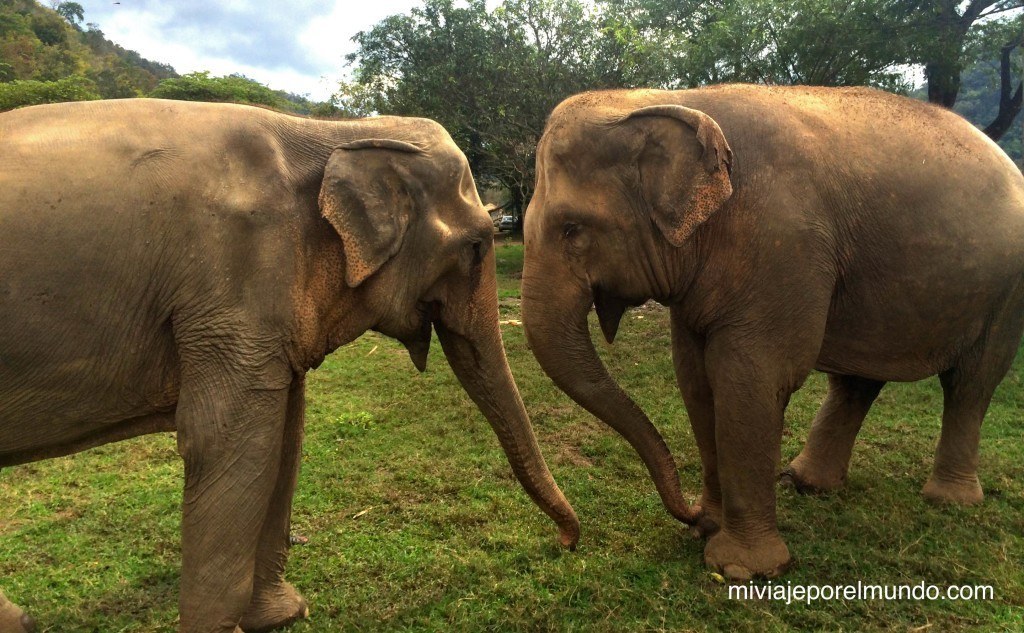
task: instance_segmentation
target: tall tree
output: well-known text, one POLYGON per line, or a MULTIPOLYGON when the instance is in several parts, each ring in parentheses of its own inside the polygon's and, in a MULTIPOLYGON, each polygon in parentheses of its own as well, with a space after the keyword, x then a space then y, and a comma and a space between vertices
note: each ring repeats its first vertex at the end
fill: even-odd
POLYGON ((960 89, 961 75, 968 61, 965 54, 972 28, 992 16, 1019 9, 1024 5, 1020 0, 971 0, 967 3, 960 0, 908 0, 908 13, 919 25, 917 44, 921 57, 918 61, 924 64, 930 102, 953 107, 960 89))
MULTIPOLYGON (((989 78, 986 88, 996 94, 996 111, 983 118, 971 118, 988 125, 983 130, 992 138, 998 140, 1011 129, 1014 120, 1019 117, 1024 103, 1024 27, 1023 16, 1017 15, 1017 19, 991 20, 981 24, 973 30, 964 55, 969 61, 965 68, 979 67, 989 78)), ((961 89, 958 93, 958 101, 962 93, 963 87, 961 79, 961 89)))
POLYGON ((55 11, 72 25, 80 30, 80 26, 84 21, 84 8, 77 2, 60 2, 55 6, 55 11))
POLYGON ((355 38, 359 49, 347 58, 355 68, 355 79, 334 96, 336 105, 351 112, 375 112, 432 117, 443 124, 466 153, 478 180, 508 188, 517 207, 528 198, 533 181, 534 148, 550 110, 567 95, 590 89, 639 86, 678 88, 733 81, 775 84, 870 85, 905 93, 913 88, 908 70, 918 65, 928 69, 929 93, 944 104, 957 96, 941 88, 937 64, 958 70, 979 61, 1005 60, 991 90, 1003 97, 986 130, 994 139, 1009 129, 1020 108, 1020 84, 1013 90, 1013 78, 1020 75, 1020 12, 1011 11, 1024 0, 753 0, 503 0, 489 10, 484 0, 426 0, 408 14, 391 16, 355 38))
POLYGON ((985 131, 997 140, 1020 110, 1020 93, 1014 89, 1014 77, 1020 77, 1021 0, 710 0, 604 0, 604 4, 622 22, 632 24, 643 38, 660 43, 671 59, 664 65, 674 71, 679 82, 691 86, 729 81, 787 84, 838 85, 873 85, 891 90, 908 91, 907 68, 918 64, 924 68, 929 101, 951 108, 957 100, 963 69, 980 61, 1005 59, 1001 85, 995 89, 1001 94, 1003 107, 985 131))
POLYGON ((533 181, 534 149, 549 111, 562 99, 575 92, 603 85, 594 67, 597 28, 591 9, 580 0, 508 0, 489 12, 484 0, 472 0, 457 5, 453 0, 427 0, 407 15, 392 15, 354 38, 360 48, 347 59, 356 66, 357 95, 371 95, 366 105, 378 112, 434 118, 444 125, 464 151, 477 178, 485 184, 497 184, 510 190, 512 207, 522 207, 533 181))

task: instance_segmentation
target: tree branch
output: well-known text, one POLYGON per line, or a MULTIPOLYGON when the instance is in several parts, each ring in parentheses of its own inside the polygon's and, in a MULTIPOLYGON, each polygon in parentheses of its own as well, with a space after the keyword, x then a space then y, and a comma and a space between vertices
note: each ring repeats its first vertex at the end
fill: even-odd
POLYGON ((1018 83, 1016 91, 1012 93, 1012 79, 1010 57, 1014 49, 1024 44, 1024 33, 1020 36, 1002 47, 1000 58, 1000 97, 999 110, 995 120, 984 129, 984 133, 994 140, 997 140, 1003 136, 1021 110, 1024 102, 1024 81, 1018 83))

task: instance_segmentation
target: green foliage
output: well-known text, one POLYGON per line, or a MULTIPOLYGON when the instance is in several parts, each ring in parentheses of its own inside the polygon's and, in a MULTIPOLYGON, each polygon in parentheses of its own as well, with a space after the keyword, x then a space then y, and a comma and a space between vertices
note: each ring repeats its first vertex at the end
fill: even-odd
MULTIPOLYGON (((534 149, 549 111, 566 96, 590 88, 621 84, 621 70, 596 63, 613 58, 603 48, 614 40, 604 36, 598 16, 580 0, 507 0, 489 12, 483 0, 456 3, 452 0, 429 0, 406 15, 391 15, 370 30, 355 36, 360 48, 348 58, 357 65, 356 79, 362 106, 383 113, 432 117, 444 125, 466 154, 482 186, 498 184, 511 190, 515 206, 525 201, 533 180, 534 149)), ((339 95, 339 101, 345 102, 350 95, 339 95)))
POLYGON ((280 94, 253 80, 237 74, 220 77, 211 77, 208 71, 190 73, 180 77, 163 80, 150 94, 151 97, 195 101, 247 103, 278 107, 284 100, 280 94))
MULTIPOLYGON (((31 0, 7 0, 0 4, 0 82, 31 81, 48 83, 63 82, 49 90, 49 94, 90 95, 97 93, 103 98, 118 98, 140 96, 152 90, 161 79, 176 76, 172 67, 146 60, 133 51, 128 51, 106 39, 101 31, 93 25, 83 32, 79 23, 84 20, 84 10, 78 2, 58 3, 56 11, 46 8, 31 0), (73 76, 91 83, 91 90, 64 90, 73 76)), ((26 90, 22 88, 8 88, 6 92, 26 90)), ((80 81, 76 85, 87 85, 80 81)))
POLYGON ((0 93, 4 94, 6 108, 55 101, 100 98, 126 98, 148 96, 177 99, 247 103, 267 106, 293 112, 329 115, 346 114, 344 108, 329 104, 314 104, 304 97, 273 90, 255 81, 239 75, 212 78, 208 72, 193 73, 180 78, 169 65, 151 61, 108 40, 96 24, 87 24, 83 31, 84 9, 78 2, 60 2, 53 11, 31 0, 5 0, 0 6, 0 93))
POLYGON ((339 83, 338 90, 326 102, 313 104, 310 109, 310 115, 326 118, 352 118, 372 116, 377 112, 378 96, 370 86, 356 82, 343 81, 339 83))
POLYGON ((10 82, 0 82, 0 111, 8 110, 25 106, 72 101, 95 100, 101 97, 94 82, 84 77, 76 75, 54 81, 17 80, 10 82))
POLYGON ((272 89, 263 84, 239 74, 234 74, 221 77, 211 77, 209 71, 200 71, 177 77, 163 80, 147 96, 155 98, 173 99, 190 101, 227 102, 267 106, 279 110, 305 114, 315 112, 319 114, 332 114, 328 104, 314 104, 304 97, 272 89))
POLYGON ((648 42, 658 42, 666 59, 662 63, 670 72, 663 78, 667 86, 678 87, 737 81, 776 84, 845 85, 869 85, 901 89, 904 83, 897 67, 906 60, 906 48, 892 30, 891 15, 897 10, 889 0, 721 0, 714 2, 648 0, 609 0, 605 3, 617 22, 636 25, 638 35, 648 42))
POLYGON ((55 9, 58 14, 71 24, 76 27, 84 21, 84 9, 81 4, 74 2, 60 2, 55 9))
POLYGON ((65 22, 60 18, 52 14, 47 13, 37 14, 32 16, 30 22, 32 30, 39 40, 46 46, 56 46, 62 44, 66 44, 68 37, 65 22))
MULTIPOLYGON (((993 62, 980 62, 969 68, 963 74, 959 98, 954 109, 965 118, 982 126, 996 118, 999 105, 998 70, 998 61, 993 62)), ((1024 113, 1018 113, 1014 123, 1007 134, 1000 138, 998 143, 1005 152, 1020 165, 1022 160, 1022 137, 1024 137, 1024 113)), ((1018 72, 1017 77, 1022 76, 1018 72)))
MULTIPOLYGON (((511 208, 521 207, 531 194, 536 144, 550 110, 566 96, 587 90, 620 87, 680 88, 735 81, 775 84, 871 85, 903 94, 912 90, 907 68, 936 55, 937 13, 930 0, 597 0, 507 0, 489 5, 482 1, 426 0, 407 14, 390 16, 355 38, 359 49, 347 58, 355 67, 355 83, 344 84, 331 102, 359 115, 371 112, 430 117, 442 123, 465 152, 480 185, 505 187, 512 195, 511 208)), ((1021 0, 976 1, 997 13, 968 25, 966 43, 956 49, 959 61, 996 60, 1007 28, 1019 28, 1019 12, 999 20, 999 10, 1021 0)))

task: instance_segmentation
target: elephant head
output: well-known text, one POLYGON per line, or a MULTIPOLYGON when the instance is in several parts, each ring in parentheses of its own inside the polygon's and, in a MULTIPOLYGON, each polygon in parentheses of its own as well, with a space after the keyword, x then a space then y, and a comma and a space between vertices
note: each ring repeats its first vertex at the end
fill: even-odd
POLYGON ((467 160, 442 127, 426 120, 411 120, 417 129, 402 131, 401 139, 369 137, 346 141, 336 147, 327 162, 319 195, 320 212, 341 238, 344 259, 343 285, 358 298, 356 303, 372 315, 368 326, 405 344, 417 369, 424 371, 433 328, 457 378, 493 427, 519 481, 536 503, 559 525, 562 545, 574 548, 580 532, 576 515, 555 483, 540 452, 525 409, 507 363, 499 328, 492 221, 480 201, 467 160))
POLYGON ((682 495, 674 461, 661 435, 630 397, 612 380, 591 343, 587 317, 594 306, 605 338, 612 343, 625 308, 653 299, 667 302, 680 293, 681 268, 687 264, 695 231, 731 197, 731 150, 718 124, 704 112, 677 105, 631 105, 593 103, 601 94, 570 99, 556 109, 538 146, 536 190, 526 213, 522 312, 528 343, 543 369, 572 399, 620 433, 634 447, 644 461, 668 510, 682 521, 693 524, 700 518, 701 508, 688 506, 682 495))

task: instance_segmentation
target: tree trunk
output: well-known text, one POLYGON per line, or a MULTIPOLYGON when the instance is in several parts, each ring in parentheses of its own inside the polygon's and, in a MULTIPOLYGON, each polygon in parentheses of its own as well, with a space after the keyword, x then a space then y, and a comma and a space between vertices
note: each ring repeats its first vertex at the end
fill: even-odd
POLYGON ((949 59, 926 63, 925 72, 928 84, 928 102, 939 104, 948 108, 952 108, 956 101, 960 87, 961 77, 961 69, 958 63, 949 59))
POLYGON ((1010 58, 1011 52, 1024 42, 1024 37, 1009 43, 1001 49, 1000 68, 1000 101, 998 114, 991 124, 984 129, 984 133, 997 142, 1010 128, 1013 122, 1021 110, 1024 102, 1024 80, 1018 84, 1016 89, 1013 93, 1010 58))
POLYGON ((962 60, 965 37, 975 18, 976 3, 972 3, 968 8, 969 12, 960 15, 957 11, 958 0, 941 0, 935 5, 934 22, 936 37, 925 64, 929 102, 952 108, 956 101, 961 86, 962 60))

